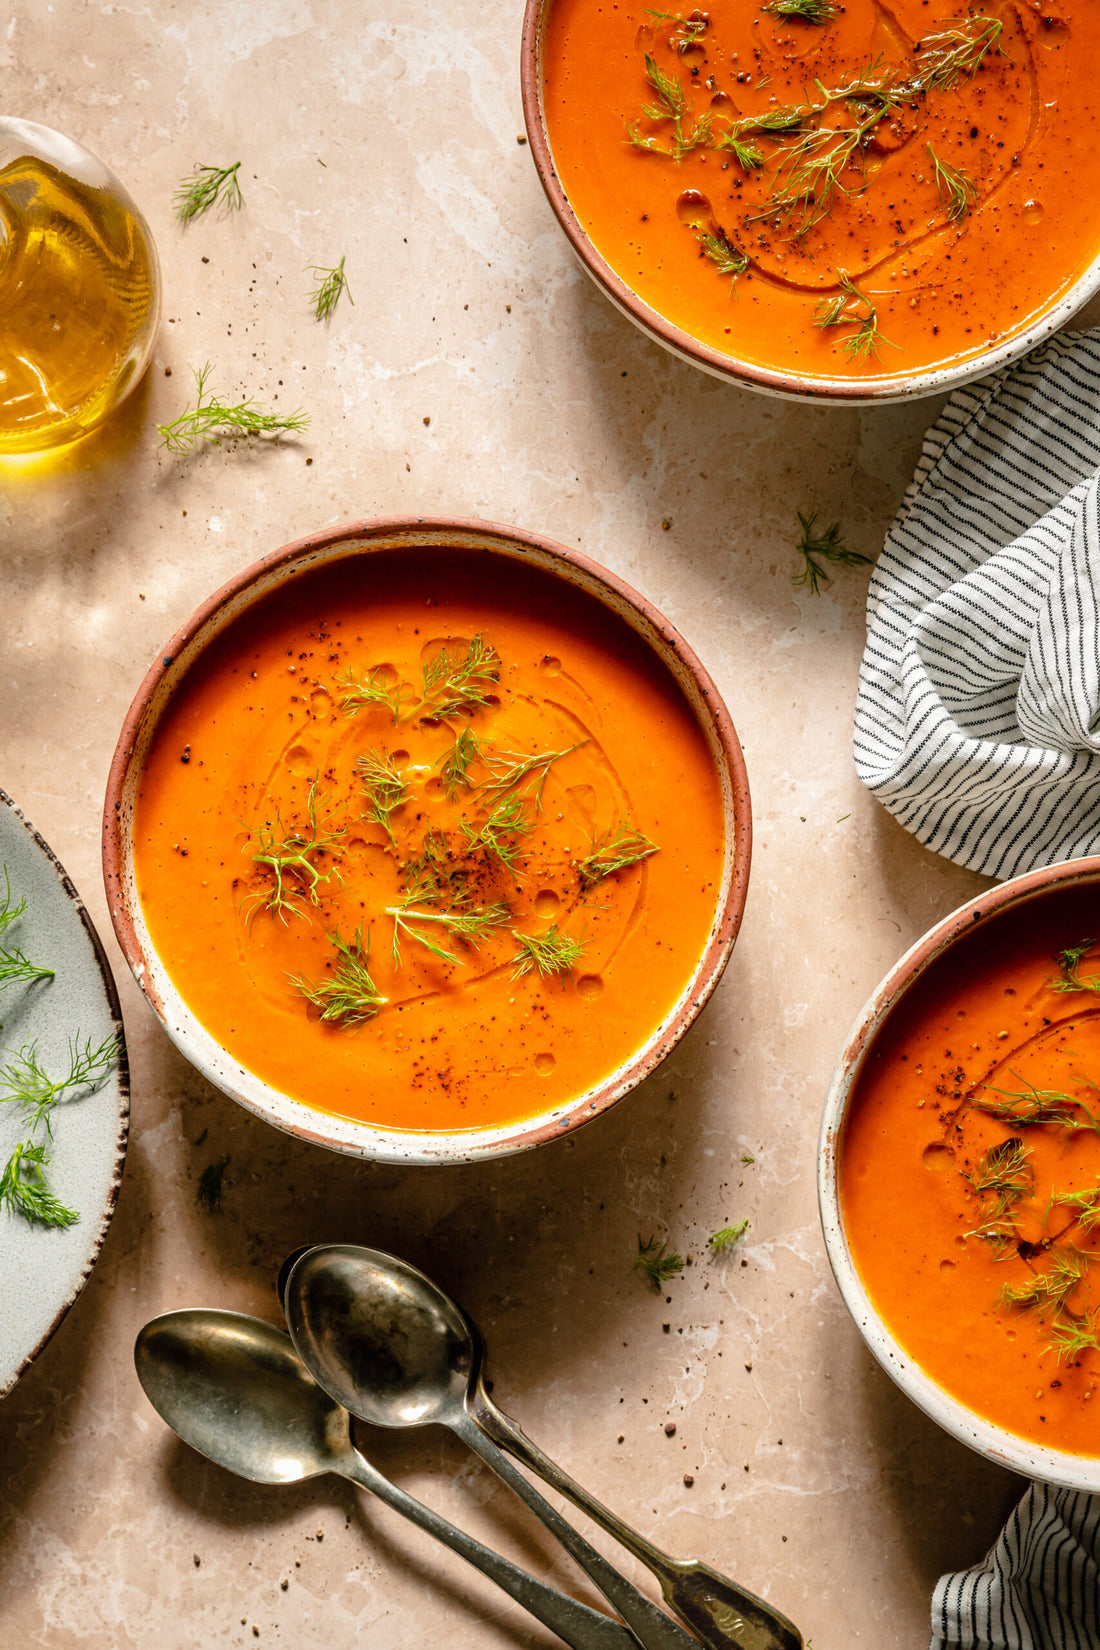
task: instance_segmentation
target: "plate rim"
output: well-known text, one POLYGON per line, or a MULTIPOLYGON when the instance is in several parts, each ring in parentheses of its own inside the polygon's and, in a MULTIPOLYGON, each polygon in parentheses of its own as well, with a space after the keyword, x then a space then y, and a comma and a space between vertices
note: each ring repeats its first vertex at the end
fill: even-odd
POLYGON ((24 1357, 7 1380, 0 1376, 0 1401, 7 1396, 42 1352, 83 1290, 99 1257, 114 1215, 121 1188, 129 1137, 131 1109, 131 1085, 125 1030, 117 987, 106 951, 86 906, 66 869, 45 839, 10 795, 0 787, 0 803, 6 807, 27 833, 35 847, 45 858, 56 876, 63 892, 72 903, 88 938, 103 987, 107 1008, 119 1041, 119 1055, 114 1075, 117 1079, 119 1102, 118 1126, 115 1141, 113 1174, 96 1232, 89 1247, 79 1276, 35 1345, 24 1357))

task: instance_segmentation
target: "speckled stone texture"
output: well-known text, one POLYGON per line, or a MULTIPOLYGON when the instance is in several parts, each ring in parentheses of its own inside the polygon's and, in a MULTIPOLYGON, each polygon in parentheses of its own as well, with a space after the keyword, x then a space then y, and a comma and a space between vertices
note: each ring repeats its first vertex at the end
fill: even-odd
MULTIPOLYGON (((814 1189, 817 1116, 833 1061, 856 1010, 905 945, 983 884, 923 850, 858 787, 848 748, 867 573, 845 569, 819 598, 791 587, 796 508, 842 521, 851 546, 874 555, 906 485, 935 402, 862 412, 778 403, 727 387, 666 356, 615 313, 570 259, 519 135, 519 8, 466 0, 398 7, 375 0, 151 0, 147 5, 31 0, 0 23, 0 83, 5 111, 68 130, 116 170, 150 219, 164 265, 164 317, 151 375, 114 423, 62 458, 0 472, 2 784, 44 832, 87 898, 117 967, 133 1062, 133 1137, 117 1215, 93 1278, 48 1349, 0 1408, 0 1643, 25 1650, 189 1650, 200 1645, 506 1650, 551 1642, 468 1570, 337 1479, 273 1490, 233 1480, 174 1441, 145 1400, 132 1370, 133 1335, 151 1315, 189 1303, 277 1315, 274 1276, 286 1251, 330 1238, 390 1247, 435 1275, 467 1304, 488 1334, 496 1396, 551 1454, 671 1551, 702 1555, 785 1608, 819 1650, 920 1650, 934 1576, 983 1553, 1020 1485, 936 1431, 871 1363, 825 1267, 814 1189), (113 949, 99 878, 99 811, 109 759, 127 704, 155 651, 216 584, 272 547, 353 517, 420 512, 476 514, 547 533, 603 562, 658 604, 698 650, 726 697, 746 749, 755 806, 756 856, 742 936, 718 992, 666 1067, 610 1115, 563 1142, 514 1160, 446 1171, 376 1169, 293 1143, 214 1093, 173 1051, 113 949), (154 431, 190 398, 190 368, 209 360, 215 386, 312 413, 305 437, 173 459, 154 431), (177 227, 171 194, 193 166, 240 160, 246 210, 177 227), (310 318, 306 267, 344 255, 353 296, 324 327, 310 318), (692 1264, 660 1294, 632 1267, 638 1236, 662 1232, 692 1264), (222 1212, 195 1207, 198 1174, 229 1153, 222 1212), (709 1259, 707 1234, 746 1215, 751 1227, 741 1254, 709 1259)), ((479 1464, 436 1432, 378 1437, 374 1458, 425 1499, 562 1584, 577 1585, 570 1567, 479 1464)))

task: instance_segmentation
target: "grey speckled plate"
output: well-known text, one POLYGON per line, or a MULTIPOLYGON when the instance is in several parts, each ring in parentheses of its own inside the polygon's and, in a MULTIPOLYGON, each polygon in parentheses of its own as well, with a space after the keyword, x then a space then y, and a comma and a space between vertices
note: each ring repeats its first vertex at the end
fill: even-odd
MULTIPOLYGON (((63 1203, 80 1211, 80 1219, 64 1231, 40 1227, 0 1208, 0 1397, 7 1393, 48 1340, 83 1287, 105 1238, 120 1187, 129 1125, 129 1082, 117 992, 102 946, 77 891, 50 849, 11 801, 0 790, 0 866, 6 866, 14 900, 26 898, 27 911, 4 935, 33 961, 56 969, 54 981, 0 987, 0 1048, 5 1058, 35 1039, 41 1064, 54 1079, 67 1068, 70 1038, 91 1039, 97 1046, 114 1032, 121 1038, 118 1066, 99 1090, 56 1107, 48 1183, 63 1203)), ((0 1105, 0 1169, 25 1131, 13 1107, 0 1105)))

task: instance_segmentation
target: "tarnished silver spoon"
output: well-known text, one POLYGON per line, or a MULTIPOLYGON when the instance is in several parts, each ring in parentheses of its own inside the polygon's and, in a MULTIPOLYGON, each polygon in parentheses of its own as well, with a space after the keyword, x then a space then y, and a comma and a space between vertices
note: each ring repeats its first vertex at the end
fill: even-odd
POLYGON ((136 1338, 135 1363, 143 1389, 164 1420, 190 1446, 235 1474, 262 1484, 291 1483, 329 1472, 348 1478, 467 1560, 574 1650, 636 1650, 635 1641, 623 1626, 543 1583, 466 1534, 388 1480, 352 1445, 349 1414, 318 1386, 303 1365, 286 1334, 259 1319, 216 1309, 187 1309, 166 1314, 147 1323, 136 1338))
POLYGON ((654 1573, 668 1604, 710 1650, 802 1650, 802 1635, 782 1613, 698 1560, 674 1560, 632 1529, 552 1463, 490 1399, 482 1381, 483 1344, 476 1327, 457 1304, 418 1270, 386 1253, 353 1245, 329 1245, 303 1251, 285 1276, 284 1305, 292 1338, 310 1372, 346 1408, 377 1426, 404 1427, 434 1422, 451 1428, 519 1494, 574 1556, 647 1650, 681 1650, 695 1642, 600 1555, 533 1488, 501 1452, 506 1450, 574 1503, 654 1573))

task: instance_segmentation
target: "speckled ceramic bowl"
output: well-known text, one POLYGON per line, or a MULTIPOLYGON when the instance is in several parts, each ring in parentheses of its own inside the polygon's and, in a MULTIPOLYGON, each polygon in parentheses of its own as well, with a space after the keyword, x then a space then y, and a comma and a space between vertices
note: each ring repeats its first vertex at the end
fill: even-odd
POLYGON ((768 368, 716 350, 683 330, 650 305, 608 264, 579 220, 558 177, 544 113, 543 43, 553 0, 526 0, 521 51, 521 90, 528 139, 539 178, 561 228, 585 270, 615 306, 641 330, 675 356, 715 376, 776 397, 841 404, 866 403, 886 404, 942 393, 982 377, 1019 359, 1065 325, 1100 288, 1100 255, 1055 304, 1020 333, 968 360, 944 367, 882 377, 872 381, 802 375, 768 368))
POLYGON ((246 1108, 293 1135, 342 1152, 383 1161, 426 1164, 475 1160, 519 1151, 556 1138, 607 1110, 658 1065, 683 1035, 716 985, 733 945, 742 915, 749 873, 751 826, 747 776, 735 729, 710 677, 678 632, 641 596, 591 561, 548 540, 510 528, 454 518, 414 518, 353 523, 286 546, 250 567, 207 600, 170 642, 147 675, 125 721, 110 772, 104 816, 104 871, 110 908, 118 940, 141 987, 175 1044, 209 1079, 246 1108), (473 1131, 434 1133, 386 1129, 322 1113, 276 1090, 243 1066, 210 1035, 177 991, 146 927, 135 882, 131 834, 136 791, 144 760, 165 709, 192 663, 232 620, 266 594, 307 570, 347 557, 366 558, 378 552, 435 546, 482 550, 507 559, 521 559, 595 599, 642 638, 678 681, 711 749, 722 789, 726 828, 723 876, 709 935, 693 976, 675 1005, 637 1051, 611 1075, 565 1104, 517 1124, 473 1131))
POLYGON ((880 1317, 861 1280, 848 1245, 839 1193, 839 1165, 847 1110, 865 1064, 882 1029, 918 979, 928 974, 963 935, 968 935, 1009 908, 1040 903, 1055 891, 1100 884, 1100 857, 1069 861, 1012 879, 965 904, 928 932, 905 954, 876 989, 855 1022, 835 1068, 823 1111, 818 1156, 818 1198, 827 1252, 841 1295, 871 1353, 913 1402, 954 1437, 1000 1465, 1034 1478, 1088 1492, 1100 1490, 1100 1460, 1044 1447, 1009 1432, 977 1414, 931 1379, 903 1348, 880 1317))

